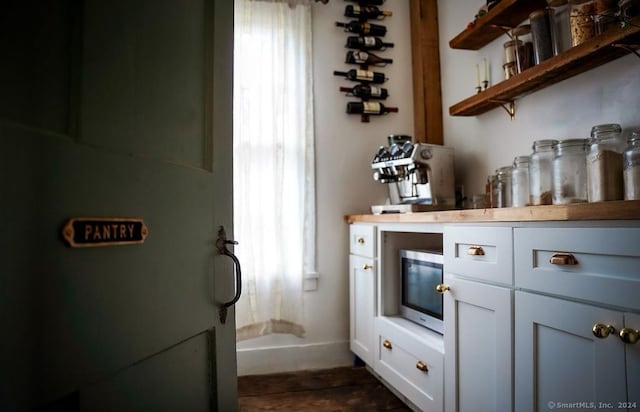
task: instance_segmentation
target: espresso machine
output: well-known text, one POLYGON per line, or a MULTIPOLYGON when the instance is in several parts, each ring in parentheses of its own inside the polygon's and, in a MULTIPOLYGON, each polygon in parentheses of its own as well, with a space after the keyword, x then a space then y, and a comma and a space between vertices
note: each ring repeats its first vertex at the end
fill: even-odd
POLYGON ((372 214, 393 213, 408 213, 424 211, 446 210, 455 208, 454 153, 453 149, 445 146, 421 143, 413 143, 410 136, 402 135, 390 135, 389 140, 389 147, 381 146, 376 153, 370 167, 375 170, 373 177, 376 181, 387 185, 389 192, 389 204, 372 206, 372 214))

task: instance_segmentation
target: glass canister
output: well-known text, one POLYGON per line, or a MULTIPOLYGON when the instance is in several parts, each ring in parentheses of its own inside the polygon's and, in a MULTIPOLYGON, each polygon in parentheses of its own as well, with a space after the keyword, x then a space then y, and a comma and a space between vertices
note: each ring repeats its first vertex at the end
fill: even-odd
POLYGON ((636 16, 640 15, 640 0, 620 0, 619 4, 620 19, 627 24, 629 24, 629 20, 636 16))
POLYGON ((552 200, 553 204, 563 204, 587 202, 586 154, 587 139, 570 139, 560 141, 553 145, 554 155, 552 162, 552 200))
POLYGON ((553 27, 552 34, 556 35, 553 43, 555 47, 554 52, 554 56, 567 50, 572 47, 569 14, 570 14, 568 0, 547 0, 548 5, 553 11, 553 27))
POLYGON ((623 173, 625 190, 625 200, 640 200, 640 129, 639 131, 634 132, 628 140, 628 145, 624 155, 623 173))
POLYGON ((512 166, 505 166, 500 168, 496 169, 497 182, 496 189, 498 193, 497 203, 495 207, 501 208, 506 207, 512 207, 512 166))
POLYGON ((552 34, 553 22, 553 10, 549 8, 532 12, 529 17, 530 19, 531 32, 535 64, 538 64, 554 55, 554 49, 558 49, 554 45, 553 41, 556 35, 552 34))
POLYGON ((497 175, 488 175, 487 180, 485 187, 485 206, 488 208, 492 208, 496 207, 497 201, 497 175))
POLYGON ((570 10, 570 27, 573 47, 579 45, 595 36, 595 28, 593 18, 595 9, 594 0, 569 0, 570 10))
POLYGON ((605 124, 592 127, 587 158, 587 175, 588 201, 593 202, 613 200, 622 200, 624 197, 624 189, 622 168, 623 164, 623 153, 625 148, 625 144, 621 134, 621 128, 619 124, 605 124))
POLYGON ((533 152, 530 157, 529 168, 529 190, 530 194, 529 205, 548 205, 552 204, 552 187, 551 170, 553 157, 554 153, 553 149, 553 145, 559 142, 556 140, 536 140, 533 145, 533 152))
POLYGON ((595 34, 600 35, 617 26, 618 19, 616 15, 617 11, 617 0, 595 0, 594 8, 595 14, 594 18, 595 34))
POLYGON ((512 174, 512 207, 521 207, 529 205, 529 172, 530 156, 519 156, 514 159, 512 174))

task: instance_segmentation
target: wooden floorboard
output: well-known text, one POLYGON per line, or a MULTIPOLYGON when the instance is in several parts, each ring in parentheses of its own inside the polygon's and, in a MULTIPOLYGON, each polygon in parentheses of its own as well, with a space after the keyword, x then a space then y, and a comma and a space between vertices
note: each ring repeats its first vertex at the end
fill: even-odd
POLYGON ((294 372, 269 375, 255 375, 238 377, 239 408, 240 412, 266 411, 334 411, 338 412, 359 411, 372 411, 407 412, 411 410, 363 367, 346 367, 323 370, 294 372))

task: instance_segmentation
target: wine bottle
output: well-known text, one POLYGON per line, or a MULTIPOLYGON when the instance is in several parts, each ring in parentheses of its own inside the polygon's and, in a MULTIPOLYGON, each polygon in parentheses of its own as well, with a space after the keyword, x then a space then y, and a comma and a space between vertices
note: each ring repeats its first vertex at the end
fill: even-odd
POLYGON ((363 22, 353 20, 347 23, 336 22, 336 26, 345 28, 345 31, 355 33, 362 35, 380 36, 384 36, 387 30, 385 26, 363 22))
POLYGON ((384 74, 382 73, 365 70, 360 70, 352 69, 346 72, 340 71, 334 71, 334 75, 345 76, 348 80, 361 81, 379 84, 383 83, 387 80, 384 74))
POLYGON ((354 2, 359 4, 360 5, 372 5, 379 6, 384 4, 385 0, 344 0, 347 1, 354 2))
POLYGON ((385 50, 388 47, 394 47, 394 43, 383 42, 381 39, 371 36, 366 36, 362 37, 356 36, 347 36, 347 42, 345 47, 355 49, 385 50))
POLYGON ((344 14, 346 17, 364 19, 376 19, 381 20, 388 16, 392 16, 392 11, 384 11, 375 6, 369 6, 349 5, 345 6, 345 12, 344 14))
POLYGON ((359 84, 353 87, 340 87, 339 90, 346 93, 365 100, 372 99, 378 99, 383 100, 388 97, 388 90, 385 88, 381 88, 369 85, 370 84, 359 84))
POLYGON ((346 63, 353 64, 367 65, 384 66, 389 63, 393 63, 393 60, 388 58, 383 58, 371 53, 363 51, 348 51, 346 57, 346 63))
POLYGON ((382 115, 392 112, 397 112, 400 110, 396 107, 385 107, 382 103, 376 102, 348 102, 346 112, 350 114, 382 115))

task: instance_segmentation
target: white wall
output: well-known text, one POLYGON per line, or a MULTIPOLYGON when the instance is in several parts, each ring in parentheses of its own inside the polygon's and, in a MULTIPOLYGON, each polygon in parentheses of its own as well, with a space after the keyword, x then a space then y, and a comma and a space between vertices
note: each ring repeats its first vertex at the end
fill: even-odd
POLYGON ((501 166, 511 164, 515 156, 530 154, 533 140, 544 139, 588 138, 592 125, 607 123, 619 123, 627 130, 640 127, 640 59, 632 55, 624 57, 520 99, 516 101, 516 116, 513 122, 502 108, 498 108, 477 117, 452 117, 448 115, 449 107, 473 94, 476 81, 475 64, 487 57, 491 62, 491 77, 495 83, 502 79, 503 44, 507 39, 506 34, 479 51, 454 50, 449 48, 448 42, 460 32, 473 17, 481 3, 477 0, 438 0, 445 144, 455 148, 457 181, 465 185, 465 194, 483 193, 486 176, 501 166))
POLYGON ((273 335, 238 343, 238 373, 243 375, 302 369, 325 368, 352 363, 353 358, 348 349, 349 328, 348 285, 348 227, 343 216, 355 213, 368 213, 370 205, 384 202, 387 195, 386 187, 373 181, 370 162, 378 146, 384 145, 389 134, 413 134, 413 103, 411 77, 411 49, 408 0, 389 0, 384 9, 393 11, 393 16, 379 22, 389 28, 385 40, 395 43, 395 47, 375 54, 395 59, 393 64, 374 70, 385 73, 389 79, 383 86, 389 89, 390 96, 383 104, 399 107, 400 112, 372 118, 370 123, 361 123, 359 116, 345 114, 346 102, 357 99, 346 96, 337 89, 341 86, 352 86, 354 83, 333 75, 334 70, 346 70, 358 67, 343 63, 347 50, 344 46, 347 34, 335 25, 335 21, 348 21, 343 15, 346 1, 334 0, 325 5, 315 3, 313 10, 316 158, 317 188, 317 233, 319 282, 317 291, 304 292, 306 338, 301 339, 286 335, 273 335))

